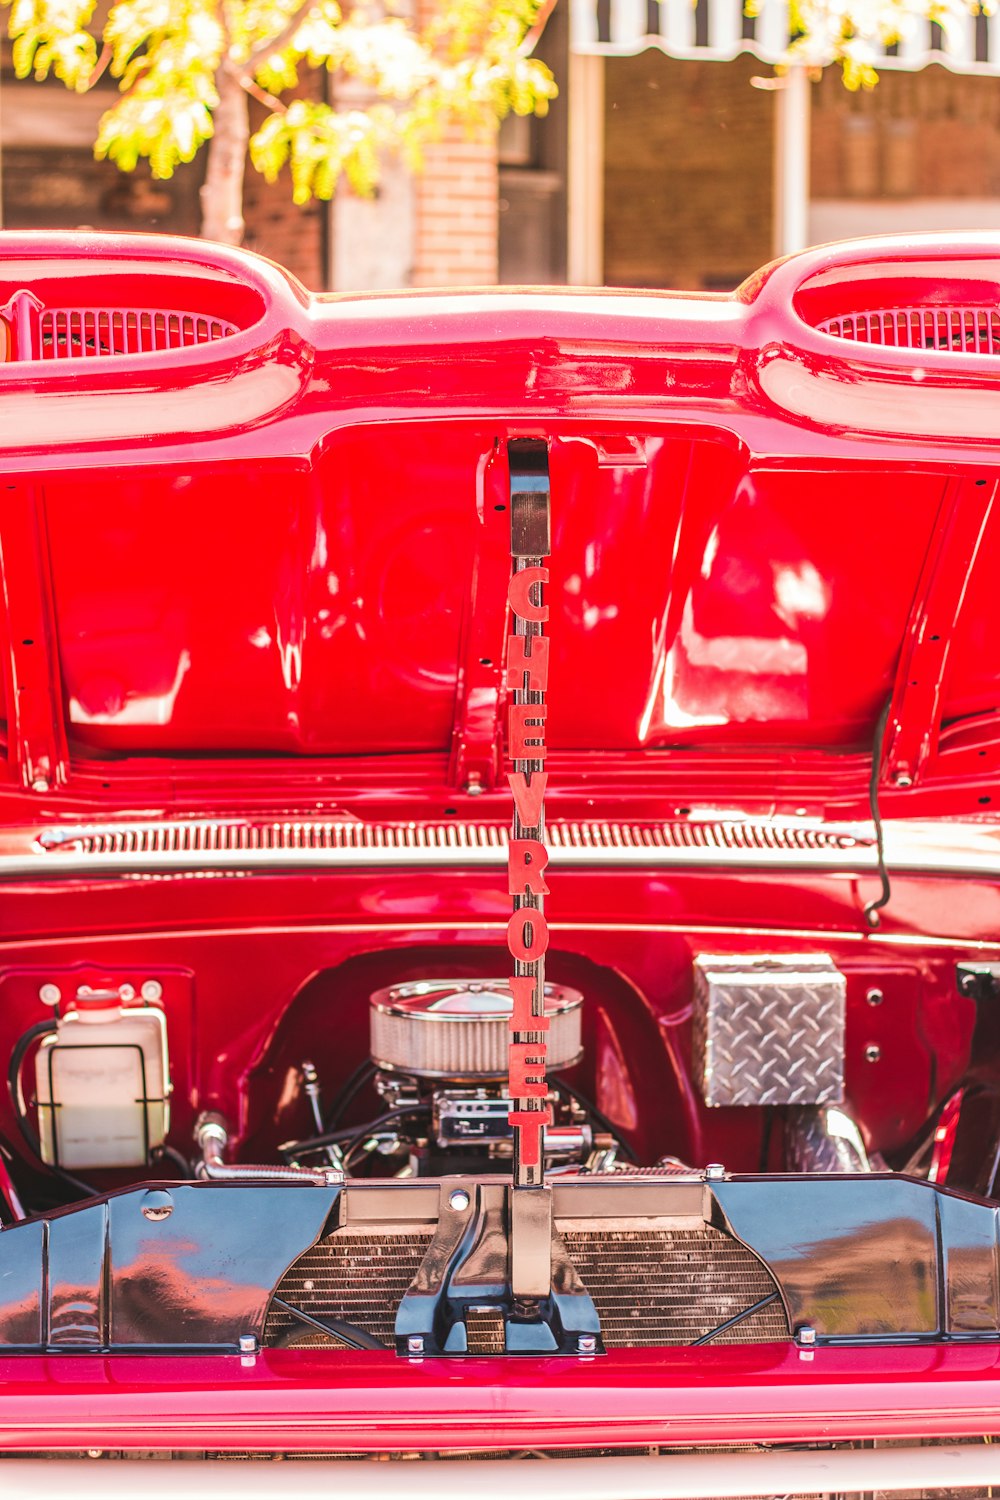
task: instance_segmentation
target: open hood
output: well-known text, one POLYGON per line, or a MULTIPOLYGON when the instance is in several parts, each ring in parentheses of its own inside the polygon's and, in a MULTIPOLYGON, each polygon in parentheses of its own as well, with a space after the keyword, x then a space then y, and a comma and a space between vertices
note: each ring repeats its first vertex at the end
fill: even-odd
POLYGON ((594 795, 641 801, 651 814, 692 804, 867 817, 871 757, 878 738, 880 791, 887 816, 987 815, 1000 756, 1000 520, 995 513, 1000 402, 1000 247, 993 239, 873 241, 811 252, 763 271, 731 298, 559 291, 313 299, 265 261, 198 243, 6 235, 0 291, 8 359, 2 368, 5 483, 0 524, 4 585, 6 757, 0 815, 9 823, 94 814, 351 808, 353 797, 393 797, 434 817, 487 808, 502 762, 505 595, 509 566, 507 441, 528 436, 547 441, 552 489, 552 649, 548 733, 551 795, 596 817, 594 795))

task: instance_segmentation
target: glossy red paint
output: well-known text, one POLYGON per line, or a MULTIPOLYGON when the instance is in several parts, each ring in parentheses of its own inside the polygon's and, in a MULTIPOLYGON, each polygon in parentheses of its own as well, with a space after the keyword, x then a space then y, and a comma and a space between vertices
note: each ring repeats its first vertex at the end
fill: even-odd
POLYGON ((412 1361, 376 1354, 265 1351, 247 1364, 233 1357, 22 1357, 0 1360, 3 1407, 0 1449, 205 1449, 393 1451, 556 1447, 852 1439, 874 1436, 978 1436, 1000 1433, 1000 1357, 994 1347, 820 1351, 808 1363, 787 1346, 760 1346, 692 1351, 617 1351, 595 1360, 518 1358, 516 1381, 507 1362, 485 1358, 412 1361))
POLYGON ((995 442, 978 417, 999 379, 993 358, 848 342, 811 326, 835 310, 898 298, 970 296, 1000 282, 1000 257, 988 240, 869 243, 809 253, 761 273, 731 298, 544 293, 312 299, 269 264, 216 247, 134 238, 7 236, 1 292, 24 286, 55 305, 118 301, 220 312, 240 330, 214 343, 157 353, 5 365, 5 468, 17 485, 0 495, 0 547, 25 580, 6 605, 9 754, 0 807, 7 822, 89 806, 215 808, 244 794, 247 755, 282 803, 302 792, 303 773, 375 775, 383 788, 411 777, 417 799, 478 790, 494 781, 501 705, 497 510, 506 438, 528 435, 548 440, 554 500, 552 708, 547 735, 553 780, 569 792, 596 755, 627 757, 629 791, 758 801, 768 786, 860 816, 876 716, 891 693, 894 715, 883 767, 889 813, 977 812, 1000 763, 993 717, 997 683, 983 645, 996 611, 985 607, 994 542, 995 442), (40 529, 36 547, 17 518, 27 505, 40 529), (614 674, 612 698, 578 691, 614 674))
MULTIPOLYGON (((886 815, 989 817, 1000 758, 996 396, 1000 369, 982 355, 849 344, 813 326, 831 315, 929 296, 998 296, 1000 251, 990 240, 836 247, 768 268, 731 299, 587 292, 313 299, 267 263, 205 244, 17 235, 0 241, 0 304, 24 286, 51 305, 155 304, 221 316, 238 327, 229 338, 167 353, 16 362, 3 366, 2 619, 7 746, 0 768, 0 851, 21 851, 53 821, 185 813, 507 823, 511 791, 504 783, 507 440, 547 439, 553 492, 551 707, 545 734, 549 818, 686 817, 695 806, 865 817, 876 718, 892 699, 880 773, 886 815)), ((0 1358, 0 1444, 9 1448, 376 1449, 720 1442, 1000 1432, 1000 1355, 986 1346, 817 1351, 756 1347, 614 1353, 601 1360, 429 1361, 269 1350, 254 1359, 0 1358)), ((39 1019, 39 984, 161 979, 176 1087, 172 1141, 186 1149, 198 1110, 221 1109, 245 1160, 310 1127, 295 1072, 307 1050, 333 1089, 363 1054, 366 995, 406 976, 497 973, 510 905, 501 859, 495 869, 361 872, 12 881, 0 890, 0 1015, 11 1038, 39 1019)), ((759 1112, 706 1109, 690 1075, 691 956, 698 951, 824 949, 848 976, 847 1092, 873 1149, 902 1149, 965 1073, 976 1007, 955 989, 955 963, 973 954, 1000 960, 995 883, 899 872, 877 933, 863 920, 874 874, 667 869, 560 871, 548 903, 548 977, 587 993, 582 1083, 647 1161, 663 1152, 755 1171, 767 1142, 759 1112)))

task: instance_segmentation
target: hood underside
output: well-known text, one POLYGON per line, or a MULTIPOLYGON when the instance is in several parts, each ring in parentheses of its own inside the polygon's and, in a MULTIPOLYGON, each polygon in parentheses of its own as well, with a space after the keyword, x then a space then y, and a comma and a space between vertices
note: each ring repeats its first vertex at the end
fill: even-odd
POLYGON ((275 802, 318 768, 362 764, 389 784, 489 792, 501 766, 509 538, 507 442, 537 436, 547 441, 553 503, 548 749, 554 784, 582 786, 596 761, 621 767, 620 787, 737 805, 752 782, 759 800, 866 812, 868 771, 882 709, 891 704, 878 767, 889 814, 989 813, 989 784, 1000 764, 997 447, 978 414, 1000 411, 991 314, 979 343, 902 338, 900 321, 845 333, 845 308, 922 301, 940 319, 959 295, 985 308, 1000 301, 1000 246, 885 241, 809 253, 771 269, 730 299, 527 293, 334 300, 309 299, 266 263, 211 247, 158 240, 6 236, 2 299, 30 295, 64 320, 37 314, 37 342, 3 367, 7 480, 0 517, 5 603, 6 822, 57 814, 89 796, 108 811, 153 807, 205 777, 194 801, 236 803, 250 767, 267 769, 275 802), (98 254, 103 298, 130 299, 134 324, 69 315, 92 306, 98 254), (146 322, 133 310, 140 295, 152 307, 187 305, 190 325, 146 322), (953 411, 952 430, 940 432, 942 403, 953 411), (809 406, 826 389, 828 418, 809 406))

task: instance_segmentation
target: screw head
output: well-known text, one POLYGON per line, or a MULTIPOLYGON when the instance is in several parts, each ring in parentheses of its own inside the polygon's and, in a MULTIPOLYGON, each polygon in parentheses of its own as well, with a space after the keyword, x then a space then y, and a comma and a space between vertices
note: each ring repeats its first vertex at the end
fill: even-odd
POLYGON ((46 983, 41 985, 38 993, 40 1002, 48 1006, 57 1006, 60 1002, 62 997, 60 987, 53 983, 46 983))
POLYGON ((414 1335, 407 1338, 407 1352, 412 1355, 419 1355, 424 1353, 424 1336, 414 1335))
POLYGON ((901 789, 908 789, 912 787, 913 783, 913 777, 907 772, 901 771, 896 774, 894 780, 896 786, 901 789))
POLYGON ((452 1209, 458 1212, 463 1212, 468 1209, 471 1200, 468 1192, 463 1189, 456 1189, 449 1195, 449 1204, 452 1209))
POLYGON ((582 1334, 578 1336, 577 1342, 578 1352, 582 1354, 592 1354, 596 1352, 596 1336, 592 1334, 582 1334))
POLYGON ((152 979, 143 982, 140 992, 142 999, 148 1003, 158 1002, 162 997, 163 993, 162 985, 158 980, 152 979))
POLYGON ((174 1207, 172 1196, 169 1192, 163 1189, 150 1189, 143 1196, 141 1203, 141 1212, 146 1219, 151 1222, 160 1222, 166 1219, 172 1214, 174 1207))
POLYGON ((874 1007, 880 1006, 884 1000, 884 993, 880 988, 872 987, 866 993, 866 1000, 868 1004, 874 1007))
POLYGON ((129 983, 124 983, 118 987, 119 997, 123 1003, 127 1004, 131 1002, 135 999, 135 991, 134 986, 129 983))
POLYGON ((239 1336, 238 1344, 239 1348, 239 1352, 243 1355, 249 1355, 256 1354, 258 1347, 258 1342, 255 1334, 244 1334, 239 1336))
POLYGON ((39 776, 34 779, 31 783, 31 790, 40 793, 48 792, 50 788, 50 783, 47 777, 39 776))
POLYGON ((881 1059, 881 1049, 879 1045, 875 1043, 869 1043, 865 1049, 865 1057, 867 1061, 873 1063, 881 1059))

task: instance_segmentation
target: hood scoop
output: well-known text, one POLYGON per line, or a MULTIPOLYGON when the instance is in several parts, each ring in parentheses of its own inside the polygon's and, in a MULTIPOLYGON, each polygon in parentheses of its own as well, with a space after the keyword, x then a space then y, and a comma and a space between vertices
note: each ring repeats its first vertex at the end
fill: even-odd
POLYGON ((21 258, 0 272, 0 367, 38 361, 89 360, 167 354, 217 342, 254 326, 266 311, 266 300, 248 278, 240 281, 220 267, 190 265, 167 258, 143 260, 125 254, 81 257, 68 268, 64 259, 45 252, 52 248, 40 236, 36 254, 21 258))

